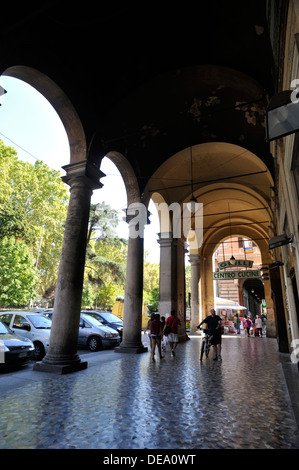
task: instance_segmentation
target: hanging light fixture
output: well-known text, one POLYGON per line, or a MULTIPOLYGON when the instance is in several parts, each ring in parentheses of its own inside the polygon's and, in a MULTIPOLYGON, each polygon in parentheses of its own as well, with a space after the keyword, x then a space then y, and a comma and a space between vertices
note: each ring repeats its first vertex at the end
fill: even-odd
POLYGON ((231 247, 232 255, 230 259, 231 262, 234 262, 235 260, 234 256, 233 255, 232 235, 231 226, 230 211, 230 207, 228 202, 229 221, 230 231, 230 237, 231 247))
POLYGON ((196 207, 197 201, 193 193, 193 170, 192 151, 192 145, 190 148, 191 172, 191 189, 192 195, 190 199, 187 204, 187 206, 188 210, 192 213, 195 213, 196 211, 196 207))

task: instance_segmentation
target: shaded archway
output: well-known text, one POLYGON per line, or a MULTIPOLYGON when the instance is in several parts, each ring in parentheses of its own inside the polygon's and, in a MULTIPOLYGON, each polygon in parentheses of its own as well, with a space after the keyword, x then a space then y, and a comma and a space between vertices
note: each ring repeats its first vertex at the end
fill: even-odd
MULTIPOLYGON (((196 290, 192 297, 196 297, 198 284, 200 304, 198 308, 202 315, 206 314, 214 304, 214 296, 212 274, 213 269, 212 262, 213 253, 217 245, 223 240, 233 235, 247 237, 257 243, 262 253, 263 263, 268 263, 272 260, 268 248, 268 241, 273 231, 271 202, 273 181, 270 171, 258 157, 243 147, 227 143, 218 142, 201 144, 182 150, 170 158, 157 170, 149 181, 143 197, 147 200, 152 194, 157 202, 163 201, 170 208, 175 204, 179 205, 181 211, 179 215, 182 221, 182 215, 188 201, 193 193, 198 203, 203 204, 203 235, 200 244, 194 247, 190 246, 190 261, 192 256, 193 270, 197 280, 193 285, 196 290)), ((176 227, 172 218, 172 230, 176 227)), ((182 233, 181 242, 185 241, 182 233)), ((199 317, 195 321, 199 324, 199 317)), ((192 229, 195 225, 194 218, 192 229)))

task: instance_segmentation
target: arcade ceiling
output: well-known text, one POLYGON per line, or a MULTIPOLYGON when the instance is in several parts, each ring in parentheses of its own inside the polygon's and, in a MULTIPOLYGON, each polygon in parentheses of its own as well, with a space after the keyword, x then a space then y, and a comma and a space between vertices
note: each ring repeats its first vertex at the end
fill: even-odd
MULTIPOLYGON (((70 100, 82 124, 88 159, 98 166, 102 158, 109 152, 119 152, 129 161, 136 175, 141 195, 148 199, 158 188, 167 202, 187 200, 191 190, 184 184, 190 180, 190 148, 193 148, 195 178, 197 182, 195 194, 205 202, 208 213, 223 214, 209 218, 210 226, 225 224, 225 213, 242 210, 235 223, 261 223, 259 234, 266 234, 271 216, 269 209, 274 172, 273 159, 269 152, 269 144, 265 141, 264 110, 269 98, 274 94, 276 74, 267 21, 267 2, 263 0, 239 0, 199 2, 192 8, 189 3, 170 3, 168 8, 161 2, 139 2, 137 6, 127 2, 93 2, 86 0, 83 4, 53 1, 22 4, 17 9, 5 5, 1 30, 1 73, 16 70, 12 75, 26 80, 25 68, 35 69, 50 78, 70 100)), ((59 113, 59 99, 53 103, 59 113)), ((205 233, 212 237, 214 228, 205 233)), ((46 98, 51 102, 51 94, 46 98)))

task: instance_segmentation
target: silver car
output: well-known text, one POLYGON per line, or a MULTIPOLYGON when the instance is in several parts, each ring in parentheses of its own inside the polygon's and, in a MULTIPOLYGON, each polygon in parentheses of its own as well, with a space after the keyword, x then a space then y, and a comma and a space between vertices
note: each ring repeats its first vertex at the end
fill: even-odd
POLYGON ((34 352, 35 348, 31 340, 17 335, 10 330, 5 324, 0 321, 0 369, 1 369, 7 366, 16 365, 21 365, 25 364, 30 361, 33 357, 34 352))
POLYGON ((7 311, 0 314, 0 320, 10 328, 17 335, 30 339, 33 343, 35 348, 34 355, 36 360, 41 360, 48 350, 51 327, 52 323, 50 319, 41 314, 25 311, 7 311))
POLYGON ((88 347, 90 351, 97 351, 104 348, 113 348, 119 345, 120 341, 120 336, 117 331, 109 327, 104 325, 99 321, 91 316, 87 314, 81 314, 79 327, 78 346, 84 347, 88 347))

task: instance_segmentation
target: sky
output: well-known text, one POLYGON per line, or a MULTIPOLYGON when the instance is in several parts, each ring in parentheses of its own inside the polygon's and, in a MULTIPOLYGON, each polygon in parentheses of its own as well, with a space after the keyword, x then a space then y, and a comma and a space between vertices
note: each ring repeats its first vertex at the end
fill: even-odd
MULTIPOLYGON (((39 92, 25 82, 11 77, 0 76, 0 85, 8 92, 0 97, 0 139, 7 145, 15 148, 20 159, 34 164, 36 160, 41 160, 51 168, 60 171, 62 176, 66 173, 60 168, 69 163, 70 153, 67 136, 63 124, 53 107, 39 92)), ((101 169, 107 176, 100 180, 105 185, 101 189, 94 191, 91 202, 95 203, 104 201, 119 212, 119 219, 122 219, 127 203, 125 187, 121 176, 116 167, 108 158, 103 158, 101 169), (114 191, 117 186, 118 190, 114 191)), ((148 252, 147 260, 153 263, 159 263, 159 246, 157 241, 159 228, 155 206, 151 203, 148 210, 152 213, 150 219, 152 223, 145 228, 144 250, 148 252)), ((128 239, 128 225, 122 221, 118 228, 118 236, 128 239)))

